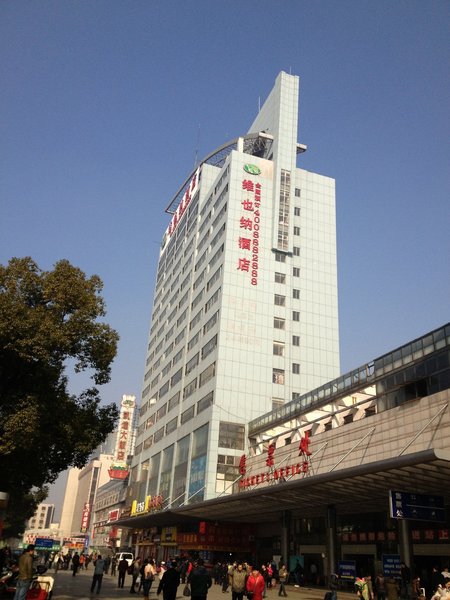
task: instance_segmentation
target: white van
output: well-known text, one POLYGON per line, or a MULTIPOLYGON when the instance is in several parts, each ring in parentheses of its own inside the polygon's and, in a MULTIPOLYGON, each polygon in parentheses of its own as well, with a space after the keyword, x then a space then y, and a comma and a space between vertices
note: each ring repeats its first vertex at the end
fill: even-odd
POLYGON ((120 552, 116 555, 117 561, 117 566, 124 557, 127 560, 128 564, 128 566, 131 566, 134 560, 134 557, 132 553, 128 552, 120 552))

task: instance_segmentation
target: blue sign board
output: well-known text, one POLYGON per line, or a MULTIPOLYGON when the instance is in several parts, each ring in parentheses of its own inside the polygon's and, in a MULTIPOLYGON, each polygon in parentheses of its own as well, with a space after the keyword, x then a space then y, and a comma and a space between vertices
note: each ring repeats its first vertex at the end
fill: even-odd
POLYGON ((356 577, 356 561, 348 560, 344 560, 342 561, 338 561, 338 574, 341 579, 345 580, 349 580, 353 581, 356 577))
POLYGON ((444 498, 440 496, 394 491, 389 491, 390 508, 391 518, 417 520, 433 522, 445 522, 446 518, 444 506, 444 498))
POLYGON ((401 576, 401 569, 400 565, 401 563, 400 559, 400 555, 382 555, 382 570, 385 577, 389 577, 398 578, 401 576))
POLYGON ((199 493, 204 487, 205 483, 206 461, 206 455, 204 455, 191 460, 191 469, 189 487, 189 498, 194 497, 194 502, 203 499, 203 495, 199 493))
POLYGON ((53 547, 54 541, 53 539, 45 538, 41 538, 37 537, 35 541, 35 545, 36 549, 52 549, 53 547))

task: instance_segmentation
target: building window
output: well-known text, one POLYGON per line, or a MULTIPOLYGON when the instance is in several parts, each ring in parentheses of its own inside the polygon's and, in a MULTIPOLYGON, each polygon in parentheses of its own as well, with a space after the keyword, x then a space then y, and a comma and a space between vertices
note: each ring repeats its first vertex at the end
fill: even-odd
POLYGON ((190 340, 188 343, 188 351, 189 351, 196 345, 200 338, 200 331, 198 331, 190 340))
POLYGON ((300 364, 297 363, 293 363, 292 366, 292 370, 293 374, 300 374, 300 364))
POLYGON ((283 398, 272 398, 272 409, 273 411, 283 406, 285 402, 283 398))
POLYGON ((213 404, 213 393, 211 390, 211 392, 207 394, 207 395, 197 402, 197 414, 198 414, 213 404))
POLYGON ((239 450, 244 450, 245 438, 245 426, 239 424, 220 421, 218 446, 222 448, 227 448, 239 450))
POLYGON ((293 289, 293 298, 295 299, 299 299, 300 297, 300 290, 296 289, 293 289))
POLYGON ((283 356, 284 354, 284 344, 280 342, 274 342, 273 345, 273 354, 277 356, 283 356))
POLYGON ((218 319, 219 311, 217 311, 206 323, 203 328, 203 335, 204 335, 214 326, 218 319))
POLYGON ((184 350, 184 348, 183 348, 178 352, 176 353, 174 357, 172 362, 173 366, 182 358, 184 350))
POLYGON ((189 360, 186 364, 185 371, 185 375, 187 375, 192 371, 193 371, 198 364, 199 362, 199 353, 197 352, 194 356, 194 357, 189 360))
POLYGON ((296 226, 294 226, 294 235, 299 236, 300 234, 300 227, 296 226))
POLYGON ((282 273, 275 272, 275 282, 278 283, 285 284, 286 279, 286 275, 282 273))
POLYGON ((153 441, 156 443, 161 440, 164 436, 164 432, 165 428, 163 427, 159 429, 159 430, 155 432, 153 441))
POLYGON ((180 421, 182 425, 194 417, 195 407, 196 406, 192 406, 181 414, 181 418, 180 421))
POLYGON ((285 296, 275 294, 274 299, 274 304, 278 306, 285 306, 285 296))
POLYGON ((293 346, 300 346, 300 336, 293 335, 292 338, 292 342, 293 346))
POLYGON ((274 317, 274 328, 277 329, 284 330, 285 328, 285 319, 274 317))
POLYGON ((300 247, 295 247, 294 245, 293 250, 293 255, 296 256, 300 256, 300 247))
POLYGON ((285 381, 285 374, 284 370, 274 368, 273 371, 272 383, 284 385, 285 381))
POLYGON ((285 263, 286 261, 286 255, 282 253, 278 252, 275 252, 275 261, 278 262, 285 263))
POLYGON ((291 175, 289 171, 281 169, 280 186, 279 208, 278 223, 278 249, 287 251, 289 244, 289 221, 290 205, 291 183, 291 175))
POLYGON ((177 429, 178 421, 178 417, 175 417, 175 418, 168 422, 166 426, 166 435, 176 430, 177 429))
POLYGON ((301 197, 301 189, 299 188, 295 188, 295 197, 301 197))
POLYGON ((156 416, 156 421, 160 420, 160 419, 166 415, 167 411, 167 404, 165 404, 157 411, 156 416))
POLYGON ((294 215, 296 216, 300 216, 300 207, 294 207, 294 215))
POLYGON ((205 358, 216 348, 217 344, 217 333, 208 343, 204 345, 201 352, 201 356, 202 360, 205 358))
POLYGON ((208 367, 200 374, 199 379, 199 388, 203 385, 208 381, 215 376, 215 363, 213 363, 208 367))
POLYGON ((294 267, 293 270, 293 276, 295 277, 299 277, 300 275, 300 268, 296 267, 294 267))
MULTIPOLYGON (((174 407, 178 405, 180 400, 180 393, 179 391, 171 398, 170 399, 168 403, 168 411, 171 411, 174 407)), ((180 372, 182 371, 181 369, 180 372)))
POLYGON ((181 368, 173 375, 170 381, 171 385, 171 387, 173 387, 181 380, 182 376, 182 368, 181 368))
POLYGON ((196 390, 197 386, 197 378, 196 378, 192 381, 186 386, 185 387, 183 391, 183 399, 185 399, 189 397, 196 390))
POLYGON ((293 321, 300 321, 300 312, 296 311, 293 311, 292 316, 293 321))

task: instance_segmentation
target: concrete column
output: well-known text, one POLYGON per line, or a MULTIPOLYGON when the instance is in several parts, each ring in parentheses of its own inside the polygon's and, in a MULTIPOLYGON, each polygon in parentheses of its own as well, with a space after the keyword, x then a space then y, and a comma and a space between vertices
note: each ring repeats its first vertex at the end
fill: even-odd
POLYGON ((413 546, 412 542, 410 522, 405 519, 398 519, 398 533, 399 545, 398 543, 399 550, 400 560, 406 564, 411 570, 411 575, 412 577, 413 564, 414 560, 413 555, 413 546))
POLYGON ((337 572, 337 565, 336 550, 337 546, 336 539, 337 541, 336 530, 336 509, 334 505, 327 505, 326 524, 326 558, 325 565, 326 569, 325 574, 327 581, 329 583, 331 574, 337 572))
POLYGON ((283 562, 284 562, 289 570, 290 541, 291 514, 291 511, 285 510, 282 514, 281 540, 281 554, 283 562))

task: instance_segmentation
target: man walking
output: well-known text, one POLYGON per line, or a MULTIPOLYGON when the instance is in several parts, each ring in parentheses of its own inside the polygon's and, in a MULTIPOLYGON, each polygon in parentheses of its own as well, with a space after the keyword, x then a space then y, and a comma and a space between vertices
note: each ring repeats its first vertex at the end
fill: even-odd
POLYGON ((125 576, 128 570, 128 563, 127 559, 123 557, 118 564, 118 587, 123 589, 125 580, 125 576))
POLYGON ((232 593, 232 600, 243 600, 243 598, 245 591, 247 575, 246 571, 243 568, 243 564, 239 562, 232 572, 230 578, 232 593))
POLYGON ((157 591, 157 596, 163 591, 163 600, 175 600, 177 593, 177 589, 180 583, 180 575, 177 569, 177 561, 172 561, 169 568, 165 571, 159 583, 157 591))
POLYGON ((95 564, 93 577, 91 587, 91 593, 93 593, 96 585, 97 585, 97 594, 99 594, 101 588, 103 576, 105 568, 105 562, 100 554, 99 554, 94 564, 95 564))
POLYGON ((18 563, 19 569, 19 573, 16 586, 16 591, 14 596, 14 600, 25 600, 26 594, 30 586, 33 575, 33 558, 35 547, 34 545, 30 544, 20 557, 18 563))
POLYGON ((208 591, 212 584, 211 576, 204 566, 204 561, 200 558, 196 563, 196 565, 189 575, 187 581, 191 588, 191 600, 206 600, 208 591))

